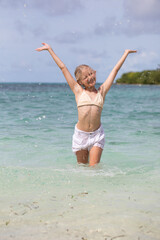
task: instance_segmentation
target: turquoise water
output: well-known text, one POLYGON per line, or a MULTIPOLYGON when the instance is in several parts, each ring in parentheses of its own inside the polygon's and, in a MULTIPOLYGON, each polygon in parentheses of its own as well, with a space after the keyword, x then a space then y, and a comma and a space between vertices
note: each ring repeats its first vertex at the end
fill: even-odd
POLYGON ((114 85, 106 97, 104 108, 102 114, 102 122, 106 136, 106 143, 100 164, 93 168, 77 165, 75 157, 71 150, 72 136, 77 119, 77 111, 73 93, 66 84, 23 84, 0 84, 0 110, 1 114, 0 121, 0 240, 17 239, 61 239, 95 239, 99 240, 104 239, 138 239, 160 239, 160 190, 159 186, 160 178, 160 86, 144 86, 114 85))

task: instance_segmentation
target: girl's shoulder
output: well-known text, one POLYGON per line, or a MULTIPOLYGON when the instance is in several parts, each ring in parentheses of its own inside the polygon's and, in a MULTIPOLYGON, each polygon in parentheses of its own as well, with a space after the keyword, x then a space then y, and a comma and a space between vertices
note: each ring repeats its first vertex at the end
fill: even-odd
POLYGON ((77 102, 79 98, 82 94, 84 91, 84 90, 80 85, 76 87, 74 94, 75 94, 75 98, 76 102, 77 102))
POLYGON ((104 92, 102 84, 98 89, 98 91, 103 97, 104 92))

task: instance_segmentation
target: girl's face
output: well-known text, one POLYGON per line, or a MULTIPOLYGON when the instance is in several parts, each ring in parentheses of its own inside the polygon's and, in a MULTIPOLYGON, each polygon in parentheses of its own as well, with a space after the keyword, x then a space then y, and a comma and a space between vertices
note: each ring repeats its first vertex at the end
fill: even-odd
POLYGON ((88 68, 84 68, 82 71, 82 75, 81 82, 83 86, 84 84, 84 87, 89 87, 87 88, 94 87, 96 83, 96 71, 92 70, 94 69, 88 68))

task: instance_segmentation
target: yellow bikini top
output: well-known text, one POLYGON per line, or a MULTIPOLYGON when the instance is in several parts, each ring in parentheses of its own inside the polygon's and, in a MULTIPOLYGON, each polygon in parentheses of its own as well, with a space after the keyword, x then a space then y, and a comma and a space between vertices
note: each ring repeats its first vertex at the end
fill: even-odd
POLYGON ((87 94, 85 90, 83 90, 83 91, 79 98, 77 103, 77 107, 88 105, 95 105, 99 107, 103 108, 104 101, 102 96, 100 92, 98 91, 94 100, 92 100, 88 94, 87 94))

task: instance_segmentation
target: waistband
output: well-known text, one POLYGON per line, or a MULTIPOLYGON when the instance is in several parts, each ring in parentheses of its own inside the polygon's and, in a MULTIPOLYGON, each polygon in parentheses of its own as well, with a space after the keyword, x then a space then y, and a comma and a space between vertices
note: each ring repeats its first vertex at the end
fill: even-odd
POLYGON ((88 132, 78 129, 76 124, 75 126, 75 130, 80 133, 84 133, 89 135, 94 134, 96 134, 103 129, 102 124, 101 124, 99 128, 97 130, 90 132, 88 132))

